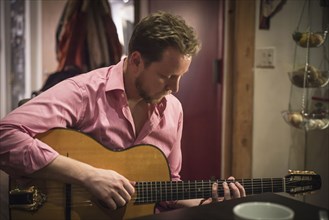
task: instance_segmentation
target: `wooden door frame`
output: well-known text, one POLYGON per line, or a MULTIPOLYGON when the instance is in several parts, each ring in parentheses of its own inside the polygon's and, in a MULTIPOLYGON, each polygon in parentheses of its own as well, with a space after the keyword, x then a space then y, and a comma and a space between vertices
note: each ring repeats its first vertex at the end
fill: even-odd
POLYGON ((226 31, 226 61, 224 97, 223 124, 223 138, 222 147, 223 151, 222 156, 222 177, 226 178, 231 175, 241 178, 252 178, 252 151, 253 121, 253 110, 254 64, 255 28, 256 0, 227 0, 226 11, 227 26, 226 31))

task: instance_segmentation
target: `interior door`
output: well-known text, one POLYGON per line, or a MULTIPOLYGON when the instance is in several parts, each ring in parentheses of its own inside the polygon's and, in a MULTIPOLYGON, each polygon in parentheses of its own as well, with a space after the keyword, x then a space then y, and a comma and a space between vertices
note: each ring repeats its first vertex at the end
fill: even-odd
POLYGON ((220 62, 214 62, 221 59, 222 55, 223 17, 223 1, 211 0, 149 0, 149 12, 154 12, 159 10, 166 11, 179 15, 186 19, 187 23, 195 28, 202 43, 202 48, 198 55, 193 59, 190 68, 189 73, 182 78, 179 92, 176 95, 182 103, 184 111, 184 125, 182 143, 183 162, 181 175, 184 180, 219 178, 221 169, 221 106, 222 95, 220 69, 220 65, 214 68, 214 63, 222 63, 220 62))

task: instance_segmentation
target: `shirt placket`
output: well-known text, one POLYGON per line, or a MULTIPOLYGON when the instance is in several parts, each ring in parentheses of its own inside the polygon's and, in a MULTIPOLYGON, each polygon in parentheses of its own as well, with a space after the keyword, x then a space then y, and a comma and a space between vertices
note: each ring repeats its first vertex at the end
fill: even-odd
POLYGON ((123 114, 127 121, 129 122, 130 126, 131 129, 134 135, 134 136, 136 140, 135 133, 136 135, 135 128, 135 127, 132 115, 129 107, 127 101, 126 97, 124 93, 121 94, 122 111, 123 114))
MULTIPOLYGON (((152 112, 151 116, 150 116, 149 120, 147 120, 137 138, 135 141, 135 144, 141 143, 144 138, 149 135, 152 131, 158 127, 162 119, 162 113, 161 115, 156 107, 152 112)), ((159 105, 163 106, 162 104, 159 105)))

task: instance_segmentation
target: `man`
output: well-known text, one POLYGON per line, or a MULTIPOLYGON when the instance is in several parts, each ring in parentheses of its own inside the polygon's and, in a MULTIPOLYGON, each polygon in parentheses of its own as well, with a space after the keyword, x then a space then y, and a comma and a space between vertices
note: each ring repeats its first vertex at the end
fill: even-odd
MULTIPOLYGON (((34 136, 56 127, 72 128, 88 134, 112 150, 121 150, 136 144, 151 144, 157 146, 166 156, 170 167, 172 180, 180 180, 181 158, 181 151, 180 144, 182 132, 183 114, 180 102, 171 94, 179 91, 179 82, 188 70, 193 57, 198 51, 200 45, 192 28, 186 25, 185 21, 179 17, 163 12, 159 12, 144 18, 136 27, 130 40, 128 57, 122 60, 116 65, 95 70, 64 81, 37 96, 22 106, 13 111, 0 122, 1 141, 0 150, 0 168, 11 175, 22 176, 60 181, 82 185, 110 209, 116 209, 123 206, 130 201, 132 195, 135 191, 133 180, 129 180, 115 171, 102 169, 69 158, 58 154, 54 149, 38 140, 34 136)), ((177 201, 170 203, 172 207, 188 207, 219 200, 216 190, 218 186, 214 183, 213 190, 213 198, 206 200, 197 199, 177 201)), ((233 198, 245 196, 244 188, 238 183, 231 183, 230 187, 224 183, 225 199, 231 199, 230 188, 233 198)))

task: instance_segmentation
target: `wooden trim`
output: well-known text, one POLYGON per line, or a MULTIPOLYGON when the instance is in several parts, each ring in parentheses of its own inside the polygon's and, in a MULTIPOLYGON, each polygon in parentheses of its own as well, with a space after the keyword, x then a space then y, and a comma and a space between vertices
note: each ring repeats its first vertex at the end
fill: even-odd
POLYGON ((226 100, 232 99, 232 134, 231 145, 232 143, 231 154, 230 168, 226 169, 232 173, 229 174, 241 178, 250 178, 252 175, 252 153, 253 109, 253 84, 254 78, 253 69, 254 63, 255 29, 255 25, 256 1, 252 0, 244 1, 236 0, 234 7, 234 33, 230 36, 233 40, 232 67, 232 85, 232 93, 226 100))
POLYGON ((252 147, 253 101, 254 74, 253 73, 254 60, 255 30, 255 19, 256 1, 251 0, 249 1, 238 1, 236 2, 235 25, 235 37, 233 84, 233 127, 232 138, 233 136, 232 145, 232 174, 240 178, 248 178, 252 176, 252 147))
POLYGON ((225 8, 225 26, 224 30, 225 34, 224 41, 224 60, 223 93, 223 99, 222 126, 222 153, 221 162, 222 160, 221 168, 222 166, 221 178, 226 178, 232 174, 232 168, 231 164, 232 158, 232 124, 233 118, 232 114, 233 102, 232 98, 233 96, 233 68, 234 64, 233 59, 234 37, 234 31, 235 1, 226 1, 225 8))

